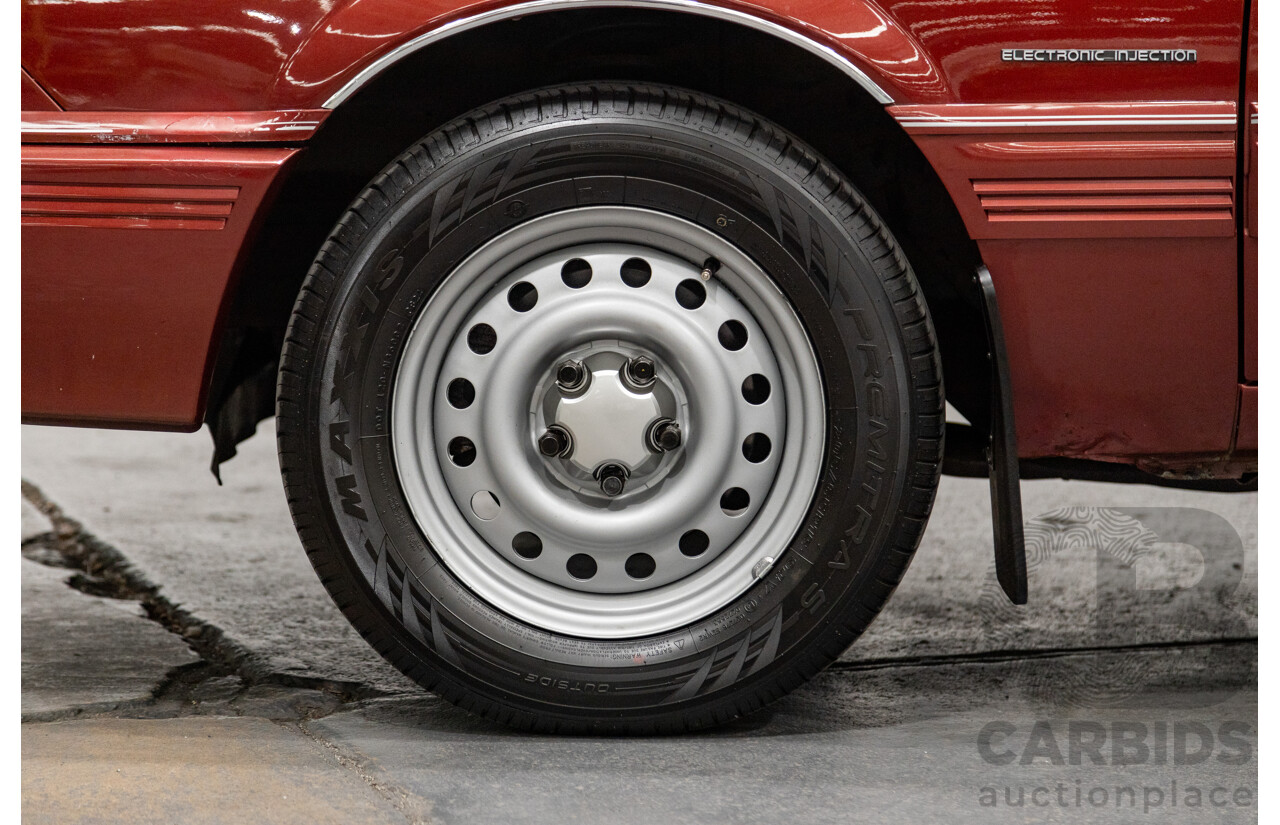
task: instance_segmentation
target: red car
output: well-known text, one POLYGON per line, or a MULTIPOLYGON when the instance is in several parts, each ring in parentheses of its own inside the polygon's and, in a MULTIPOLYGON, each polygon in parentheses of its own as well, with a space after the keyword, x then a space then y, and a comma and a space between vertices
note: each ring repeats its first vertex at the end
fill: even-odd
POLYGON ((1257 19, 1248 0, 874 2, 694 0, 263 0, 252 4, 183 0, 24 0, 22 11, 23 412, 27 422, 179 430, 212 429, 215 472, 260 420, 275 414, 284 483, 302 543, 335 601, 368 641, 411 678, 469 709, 521 727, 562 730, 674 731, 734 718, 784 694, 833 660, 867 627, 899 581, 923 533, 940 471, 991 476, 999 579, 1013 601, 1026 600, 1018 478, 1032 475, 1247 489, 1257 486, 1257 19), (944 424, 944 397, 970 424, 944 424))

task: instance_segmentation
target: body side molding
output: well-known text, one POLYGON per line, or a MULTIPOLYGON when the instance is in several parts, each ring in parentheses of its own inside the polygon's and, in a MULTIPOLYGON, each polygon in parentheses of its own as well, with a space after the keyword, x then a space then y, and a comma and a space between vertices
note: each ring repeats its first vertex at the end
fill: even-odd
POLYGON ((328 109, 248 112, 63 112, 23 111, 21 126, 23 144, 90 144, 107 145, 136 144, 279 143, 301 143, 312 137, 329 113, 328 109))

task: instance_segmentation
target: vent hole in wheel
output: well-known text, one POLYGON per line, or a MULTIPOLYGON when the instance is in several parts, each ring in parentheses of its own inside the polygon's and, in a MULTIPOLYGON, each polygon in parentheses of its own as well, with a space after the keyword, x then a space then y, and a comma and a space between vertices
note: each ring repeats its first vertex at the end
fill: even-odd
POLYGON ((760 374, 752 374, 744 380, 741 388, 743 397, 747 402, 753 405, 763 404, 770 396, 771 388, 770 383, 766 377, 760 374))
POLYGON ((542 542, 536 534, 526 531, 518 534, 512 539, 512 549, 521 557, 527 559, 535 559, 542 553, 542 542))
POLYGON ((469 331, 467 337, 468 346, 474 353, 482 355, 489 353, 495 348, 497 340, 497 333, 489 324, 481 323, 473 326, 469 331))
POLYGON ((679 305, 686 309, 693 310, 702 306, 706 300, 706 290, 703 284, 699 281, 691 279, 686 279, 676 286, 675 296, 679 305))
POLYGON ((594 558, 589 555, 580 553, 570 557, 566 563, 566 570, 573 577, 580 580, 589 580, 597 573, 597 564, 594 558))
POLYGON ((475 398, 475 389, 473 384, 465 378, 458 378, 451 381, 447 389, 447 399, 450 405, 458 409, 464 409, 470 406, 475 398))
POLYGON ((523 281, 514 285, 508 290, 507 299, 511 308, 518 312, 527 312, 536 305, 538 298, 537 289, 531 284, 523 281))
POLYGON ((656 563, 651 555, 644 553, 637 553, 630 556, 625 563, 625 570, 628 576, 635 579, 642 579, 647 578, 655 572, 656 568, 656 563))
POLYGON ((579 289, 586 286, 592 278, 592 268, 588 262, 579 258, 574 258, 565 263, 562 268, 561 277, 563 282, 572 289, 579 289))
POLYGON ((759 463, 767 459, 771 451, 771 440, 762 433, 752 433, 745 438, 742 445, 742 453, 747 460, 752 463, 759 463))
POLYGON ((732 351, 740 350, 746 345, 748 336, 746 327, 740 322, 736 320, 728 320, 721 325, 718 332, 718 340, 725 349, 732 351))
POLYGON ((738 487, 734 487, 726 490, 722 495, 720 501, 720 507, 727 516, 739 516, 747 510, 750 504, 750 497, 746 490, 738 487))
POLYGON ((622 264, 620 272, 623 282, 628 286, 635 288, 642 287, 649 282, 652 272, 650 264, 642 258, 630 258, 622 264))
POLYGON ((471 440, 465 437, 455 437, 447 444, 447 452, 452 462, 459 467, 467 467, 474 462, 477 454, 475 445, 471 440))
POLYGON ((700 555, 708 549, 709 545, 709 538, 705 532, 696 529, 688 531, 682 535, 679 541, 679 548, 681 553, 688 557, 695 557, 700 555))

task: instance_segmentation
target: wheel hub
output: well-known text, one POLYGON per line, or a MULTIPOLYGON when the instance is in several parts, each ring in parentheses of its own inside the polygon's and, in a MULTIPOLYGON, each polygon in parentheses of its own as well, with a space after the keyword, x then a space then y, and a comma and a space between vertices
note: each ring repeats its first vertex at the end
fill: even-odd
POLYGON ((672 461, 677 457, 657 443, 655 432, 660 425, 676 422, 678 402, 685 395, 669 371, 660 368, 651 356, 636 355, 638 348, 610 342, 593 342, 582 361, 584 377, 581 382, 565 387, 564 382, 555 379, 535 406, 535 415, 542 415, 543 409, 551 411, 545 430, 562 429, 568 436, 568 449, 551 456, 544 456, 553 474, 602 481, 602 471, 612 465, 620 465, 625 475, 625 486, 642 486, 648 483, 667 457, 672 461), (646 384, 638 386, 629 374, 629 367, 643 357, 651 366, 651 376, 646 384))
POLYGON ((523 224, 475 253, 445 280, 413 326, 399 366, 392 427, 395 463, 415 519, 448 568, 484 600, 534 625, 571 634, 617 638, 678 627, 726 603, 751 585, 796 532, 816 488, 824 432, 821 378, 802 324, 765 273, 721 238, 676 218, 626 207, 575 209, 523 224), (708 281, 702 276, 712 258, 719 264, 708 281))

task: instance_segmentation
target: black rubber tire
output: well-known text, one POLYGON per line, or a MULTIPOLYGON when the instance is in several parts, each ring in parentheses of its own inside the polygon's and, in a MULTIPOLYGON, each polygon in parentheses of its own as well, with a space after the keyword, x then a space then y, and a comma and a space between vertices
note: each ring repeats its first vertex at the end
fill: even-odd
POLYGON ((810 149, 773 124, 722 101, 681 90, 627 84, 595 84, 535 92, 494 103, 433 132, 390 164, 353 203, 319 253, 301 289, 288 330, 278 383, 278 445, 288 501, 304 548, 334 601, 369 643, 410 678, 472 712, 519 727, 555 731, 669 732, 713 725, 753 711, 815 676, 864 631, 899 582, 917 546, 930 511, 941 464, 944 424, 940 361, 931 322, 911 269, 886 227, 849 182, 810 149), (451 574, 408 514, 387 437, 390 389, 409 322, 456 263, 494 234, 528 219, 583 203, 589 201, 670 211, 726 237, 764 267, 788 296, 810 334, 826 386, 828 428, 822 478, 802 528, 763 578, 729 606, 687 627, 650 638, 602 641, 561 636, 525 625, 472 595, 451 574))

